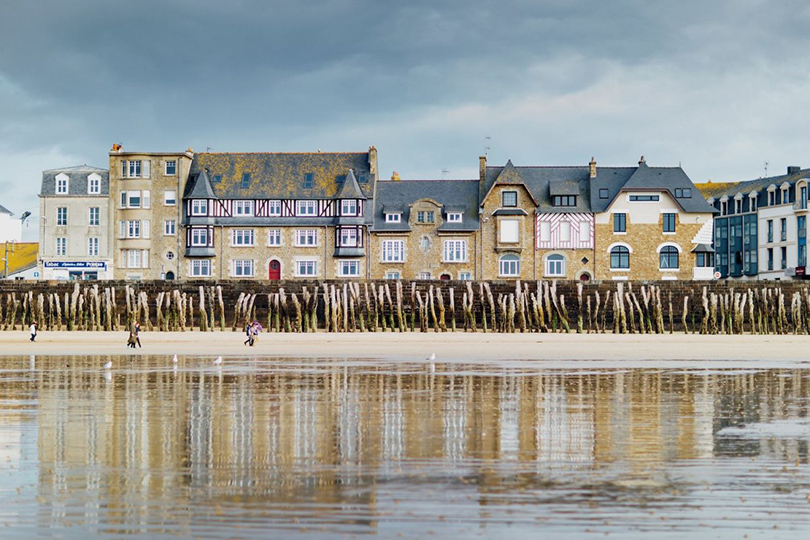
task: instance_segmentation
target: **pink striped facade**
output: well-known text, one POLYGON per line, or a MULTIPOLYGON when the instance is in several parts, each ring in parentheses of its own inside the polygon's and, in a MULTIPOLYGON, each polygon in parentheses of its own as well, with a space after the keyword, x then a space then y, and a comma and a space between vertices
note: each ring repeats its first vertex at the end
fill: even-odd
POLYGON ((594 215, 587 213, 544 213, 536 215, 535 231, 536 249, 594 249, 594 215), (543 239, 541 234, 542 224, 548 224, 549 230, 548 239, 543 239), (568 224, 570 233, 567 240, 562 240, 562 229, 566 226, 562 224, 568 224))
MULTIPOLYGON (((270 200, 266 199, 253 200, 254 207, 252 217, 297 217, 297 200, 285 199, 272 201, 280 204, 280 214, 270 214, 270 200)), ((192 214, 193 199, 187 199, 186 204, 187 215, 195 217, 235 217, 233 209, 235 200, 227 199, 208 199, 208 209, 206 215, 192 214)), ((335 217, 340 215, 340 200, 334 199, 314 199, 316 203, 316 214, 304 214, 303 217, 335 217)), ((364 200, 356 199, 356 213, 349 215, 353 217, 364 217, 364 200)))

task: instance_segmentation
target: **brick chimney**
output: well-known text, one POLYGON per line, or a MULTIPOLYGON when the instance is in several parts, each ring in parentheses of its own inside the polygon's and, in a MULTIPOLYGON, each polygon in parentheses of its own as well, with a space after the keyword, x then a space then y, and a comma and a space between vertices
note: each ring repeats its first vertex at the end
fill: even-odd
POLYGON ((597 175, 597 170, 596 168, 597 164, 593 156, 592 156, 591 160, 589 163, 589 178, 592 179, 596 177, 597 175))
POLYGON ((369 167, 369 172, 376 177, 378 173, 378 168, 377 149, 373 145, 369 147, 368 153, 369 167))

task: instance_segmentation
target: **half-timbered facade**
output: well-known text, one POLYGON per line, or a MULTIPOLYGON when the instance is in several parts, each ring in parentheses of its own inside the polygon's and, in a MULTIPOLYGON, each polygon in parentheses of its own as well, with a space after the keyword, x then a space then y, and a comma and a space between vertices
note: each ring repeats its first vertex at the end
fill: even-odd
POLYGON ((367 153, 275 153, 241 154, 202 153, 195 155, 183 198, 186 247, 184 255, 189 277, 204 278, 266 279, 366 277, 368 273, 366 250, 377 172, 376 148, 371 147, 367 153))

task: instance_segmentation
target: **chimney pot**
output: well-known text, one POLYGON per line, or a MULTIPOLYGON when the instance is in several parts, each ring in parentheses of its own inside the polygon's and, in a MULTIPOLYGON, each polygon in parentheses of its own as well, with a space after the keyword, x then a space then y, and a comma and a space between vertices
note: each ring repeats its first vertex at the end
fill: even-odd
POLYGON ((589 177, 592 179, 596 177, 597 173, 596 165, 597 165, 593 155, 589 164, 589 177))
POLYGON ((646 160, 644 156, 642 155, 639 160, 638 165, 641 166, 641 165, 646 163, 646 160))

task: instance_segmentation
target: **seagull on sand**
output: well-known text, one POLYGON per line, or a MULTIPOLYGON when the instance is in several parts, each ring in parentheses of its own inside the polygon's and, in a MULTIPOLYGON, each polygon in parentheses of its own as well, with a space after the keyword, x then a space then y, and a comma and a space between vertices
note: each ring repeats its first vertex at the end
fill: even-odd
POLYGON ((105 369, 111 369, 112 365, 112 361, 108 361, 103 367, 105 369))
POLYGON ((172 359, 172 362, 175 364, 179 363, 178 362, 178 356, 175 354, 172 359))
POLYGON ((436 355, 434 351, 426 360, 429 364, 428 366, 430 373, 435 373, 435 364, 434 362, 436 358, 436 355))
POLYGON ((426 360, 431 362, 435 361, 436 357, 436 353, 434 352, 429 357, 428 356, 426 360))
POLYGON ((222 355, 216 358, 213 363, 215 365, 221 365, 223 361, 222 355))

